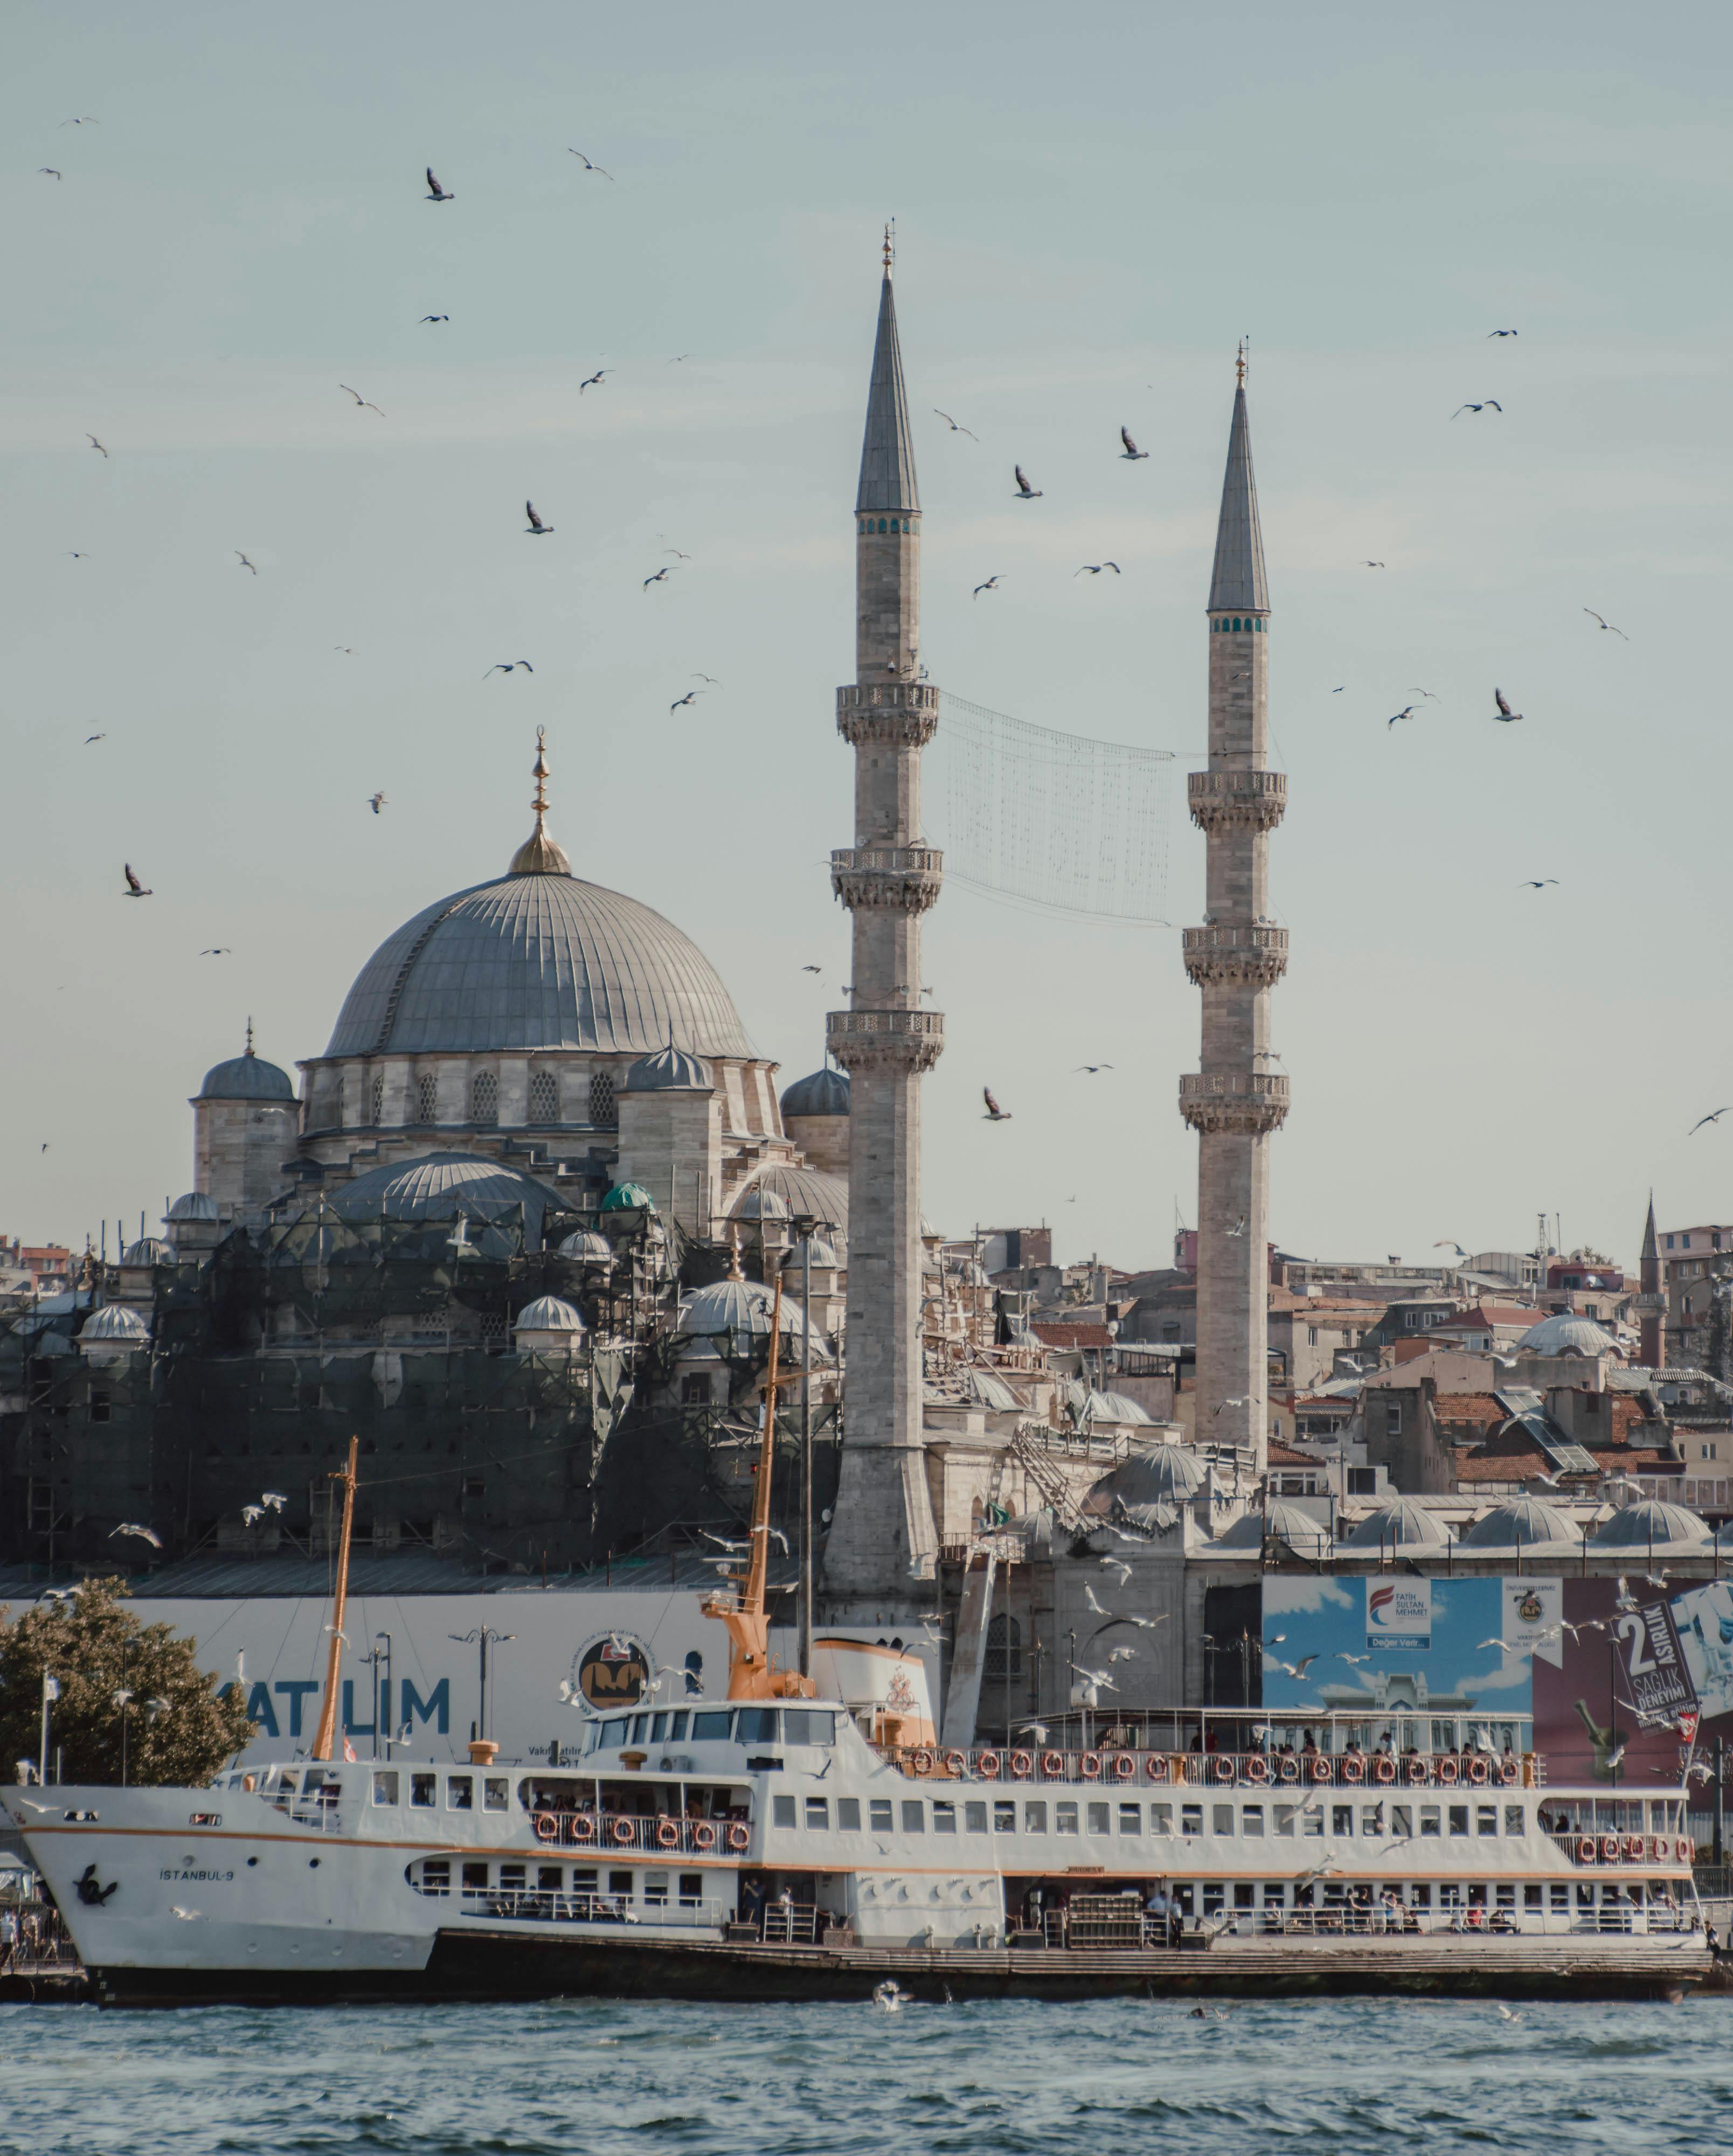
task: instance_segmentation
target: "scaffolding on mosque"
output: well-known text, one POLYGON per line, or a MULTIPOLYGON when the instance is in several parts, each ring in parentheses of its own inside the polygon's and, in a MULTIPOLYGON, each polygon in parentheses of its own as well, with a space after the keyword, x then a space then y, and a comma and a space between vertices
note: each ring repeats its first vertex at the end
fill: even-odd
POLYGON ((945 849, 946 879, 1041 909, 1099 919, 1165 924, 1171 752, 1065 733, 994 711, 942 691, 941 721, 928 756, 934 778, 935 837, 945 849))

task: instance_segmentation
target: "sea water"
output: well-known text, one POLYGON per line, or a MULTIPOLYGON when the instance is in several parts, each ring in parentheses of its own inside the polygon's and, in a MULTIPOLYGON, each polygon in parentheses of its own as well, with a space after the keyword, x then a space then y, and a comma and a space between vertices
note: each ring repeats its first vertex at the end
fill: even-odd
POLYGON ((859 2004, 736 2008, 571 2000, 526 2006, 100 2012, 92 2007, 0 2007, 0 2149, 7 2156, 300 2156, 300 2152, 381 2151, 407 2156, 586 2156, 592 2151, 690 2156, 925 2156, 925 2151, 1039 2156, 1238 2156, 1247 2151, 1601 2152, 1724 2156, 1733 2146, 1733 1998, 1685 2004, 1517 2006, 1377 1999, 1238 2005, 1196 2019, 1182 2002, 912 2005, 889 2013, 864 1997, 859 2004))

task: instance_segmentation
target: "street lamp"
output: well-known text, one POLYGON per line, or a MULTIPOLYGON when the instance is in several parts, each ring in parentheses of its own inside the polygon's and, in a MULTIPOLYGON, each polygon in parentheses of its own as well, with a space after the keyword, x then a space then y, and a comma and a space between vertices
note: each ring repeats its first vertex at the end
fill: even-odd
POLYGON ((517 1635, 501 1633, 486 1625, 459 1635, 447 1635, 455 1643, 478 1642, 479 1669, 478 1737, 485 1738, 487 1735, 488 1715, 488 1650, 490 1643, 499 1644, 514 1640, 517 1635))
MULTIPOLYGON (((382 1708, 389 1717, 392 1637, 387 1630, 375 1633, 372 1651, 359 1659, 372 1667, 372 1758, 376 1762, 379 1758, 382 1708)), ((391 1739, 387 1735, 387 1755, 391 1739)))

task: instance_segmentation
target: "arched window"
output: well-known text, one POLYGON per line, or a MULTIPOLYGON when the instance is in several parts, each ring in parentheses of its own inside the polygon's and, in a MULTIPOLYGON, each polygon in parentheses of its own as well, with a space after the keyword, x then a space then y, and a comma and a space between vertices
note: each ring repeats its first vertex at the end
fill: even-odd
POLYGON ((883 533, 886 531, 887 526, 887 521, 882 517, 878 520, 877 528, 879 532, 883 533))
POLYGON ((613 1126, 618 1122, 613 1078, 607 1071, 599 1071, 592 1077, 589 1088, 589 1118, 592 1123, 599 1126, 613 1126))
POLYGON ((382 1073, 373 1077, 371 1091, 371 1123, 377 1128, 383 1122, 384 1080, 382 1073))
POLYGON ((436 1075, 432 1071, 420 1075, 417 1081, 417 1097, 418 1121, 423 1123, 432 1123, 437 1121, 438 1096, 438 1083, 436 1075))
POLYGON ((529 1119, 531 1124, 551 1124, 559 1121, 558 1082, 555 1072, 541 1069, 532 1075, 529 1090, 529 1119))
POLYGON ((1005 1681, 1021 1677, 1023 1672, 1020 1624, 1015 1619, 1002 1612, 992 1617, 987 1629, 983 1675, 988 1681, 1005 1681))
POLYGON ((470 1098, 470 1121, 479 1124, 494 1125, 498 1122, 498 1079, 494 1072, 485 1070, 476 1075, 472 1083, 470 1098))

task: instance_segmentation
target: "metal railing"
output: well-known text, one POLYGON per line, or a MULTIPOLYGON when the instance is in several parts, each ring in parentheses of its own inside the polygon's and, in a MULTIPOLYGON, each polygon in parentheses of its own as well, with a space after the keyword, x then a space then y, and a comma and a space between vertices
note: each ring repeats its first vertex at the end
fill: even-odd
MULTIPOLYGON (((463 1916, 551 1922, 667 1926, 720 1933, 730 1918, 720 1901, 636 1901, 599 1892, 491 1888, 463 1888, 458 1897, 463 1916)), ((437 1898, 444 1897, 439 1890, 423 1888, 437 1898)))
POLYGON ((1111 1725, 1097 1748, 1085 1750, 1017 1747, 923 1748, 898 1753, 895 1763, 913 1777, 996 1783, 1074 1783, 1126 1791, 1165 1787, 1233 1789, 1290 1794, 1328 1786, 1392 1797, 1422 1787, 1489 1797, 1509 1789, 1546 1785, 1546 1762, 1541 1755, 1325 1753, 1176 1753, 1113 1743, 1111 1725))

